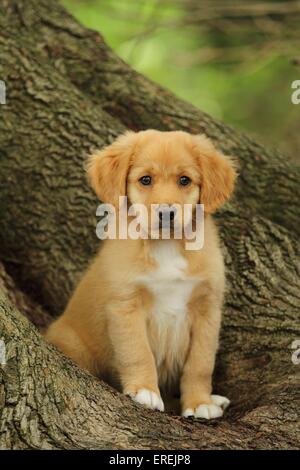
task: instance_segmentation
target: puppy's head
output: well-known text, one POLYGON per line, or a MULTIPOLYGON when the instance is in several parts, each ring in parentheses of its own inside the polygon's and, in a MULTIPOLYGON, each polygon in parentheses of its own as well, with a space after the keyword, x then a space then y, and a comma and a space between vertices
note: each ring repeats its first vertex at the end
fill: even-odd
POLYGON ((141 204, 147 207, 148 211, 147 219, 144 225, 160 231, 164 222, 164 215, 167 211, 169 222, 176 221, 178 225, 183 225, 183 217, 178 209, 186 204, 195 207, 197 203, 203 203, 205 213, 213 213, 228 200, 233 190, 236 174, 232 160, 216 150, 210 140, 202 135, 192 135, 182 131, 164 132, 153 130, 137 132, 128 132, 121 136, 111 145, 92 155, 89 160, 88 171, 92 186, 102 202, 109 202, 118 207, 119 196, 127 196, 129 204, 141 204))

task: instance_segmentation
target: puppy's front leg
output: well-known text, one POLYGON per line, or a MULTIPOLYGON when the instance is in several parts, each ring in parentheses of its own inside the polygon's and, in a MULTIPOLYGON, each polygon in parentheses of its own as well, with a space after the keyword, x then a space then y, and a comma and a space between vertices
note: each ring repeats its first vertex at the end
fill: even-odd
POLYGON ((139 403, 149 408, 164 411, 164 405, 160 395, 157 373, 155 362, 149 343, 147 335, 145 317, 141 307, 137 306, 135 301, 120 301, 114 305, 109 314, 109 332, 114 352, 114 356, 115 366, 119 374, 123 392, 139 403))
POLYGON ((221 319, 221 311, 218 301, 208 298, 195 303, 191 306, 192 324, 191 341, 189 353, 184 368, 181 380, 181 396, 182 412, 183 416, 187 417, 191 416, 208 419, 215 418, 222 416, 225 408, 230 404, 227 398, 217 395, 211 395, 212 387, 211 383, 218 343, 218 339, 221 319))

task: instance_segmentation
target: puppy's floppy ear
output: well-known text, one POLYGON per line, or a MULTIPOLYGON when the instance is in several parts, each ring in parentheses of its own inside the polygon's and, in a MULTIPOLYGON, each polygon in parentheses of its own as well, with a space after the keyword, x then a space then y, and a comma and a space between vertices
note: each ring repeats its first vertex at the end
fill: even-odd
POLYGON ((236 167, 234 160, 224 155, 215 148, 210 140, 205 135, 200 135, 198 136, 192 136, 193 151, 198 163, 201 178, 200 199, 200 203, 204 204, 204 211, 208 213, 213 213, 227 201, 233 191, 235 182, 237 176, 236 167))
POLYGON ((119 196, 126 196, 126 185, 129 168, 132 161, 134 149, 137 138, 137 133, 128 131, 126 133, 118 137, 115 142, 101 150, 95 152, 88 158, 87 171, 91 185, 100 200, 105 203, 111 203, 118 207, 119 196))

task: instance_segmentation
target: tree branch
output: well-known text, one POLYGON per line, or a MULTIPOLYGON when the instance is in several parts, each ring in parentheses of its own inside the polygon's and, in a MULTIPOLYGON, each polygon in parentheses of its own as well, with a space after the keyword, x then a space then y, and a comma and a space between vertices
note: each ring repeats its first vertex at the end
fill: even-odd
POLYGON ((80 370, 44 341, 36 329, 2 296, 0 312, 0 337, 6 342, 7 364, 1 368, 0 402, 1 410, 0 446, 4 448, 132 448, 175 449, 297 448, 299 441, 296 430, 299 420, 298 372, 291 360, 290 344, 299 336, 299 167, 204 114, 130 69, 105 44, 101 36, 82 27, 54 0, 14 0, 1 2, 0 11, 0 41, 1 53, 0 76, 7 84, 7 105, 1 107, 0 133, 1 185, 0 205, 1 211, 0 254, 9 275, 2 271, 4 289, 14 303, 35 321, 43 313, 57 314, 62 311, 73 287, 97 245, 94 216, 97 202, 86 181, 83 168, 86 154, 93 148, 102 146, 128 127, 134 129, 153 127, 163 130, 176 129, 207 133, 224 151, 239 157, 241 170, 236 198, 217 214, 220 222, 228 273, 228 286, 220 350, 215 378, 215 390, 231 397, 232 404, 224 418, 216 423, 191 422, 179 417, 147 411, 99 381, 80 370))

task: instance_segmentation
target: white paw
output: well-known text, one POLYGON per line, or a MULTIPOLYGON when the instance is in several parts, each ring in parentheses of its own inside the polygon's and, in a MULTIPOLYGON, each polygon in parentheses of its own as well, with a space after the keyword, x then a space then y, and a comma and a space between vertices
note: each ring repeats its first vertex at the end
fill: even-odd
POLYGON ((148 408, 155 410, 164 411, 164 404, 160 396, 156 393, 150 390, 142 388, 143 389, 139 389, 137 393, 135 394, 131 392, 127 392, 127 394, 125 390, 125 394, 130 396, 133 400, 140 404, 145 406, 148 408))
POLYGON ((230 400, 226 397, 218 395, 211 395, 211 399, 215 405, 217 405, 223 409, 224 411, 229 406, 230 402, 230 400))
POLYGON ((229 405, 230 401, 225 397, 217 395, 211 395, 212 404, 202 404, 194 409, 188 407, 182 414, 183 417, 191 417, 208 419, 218 418, 222 416, 224 411, 229 405))

